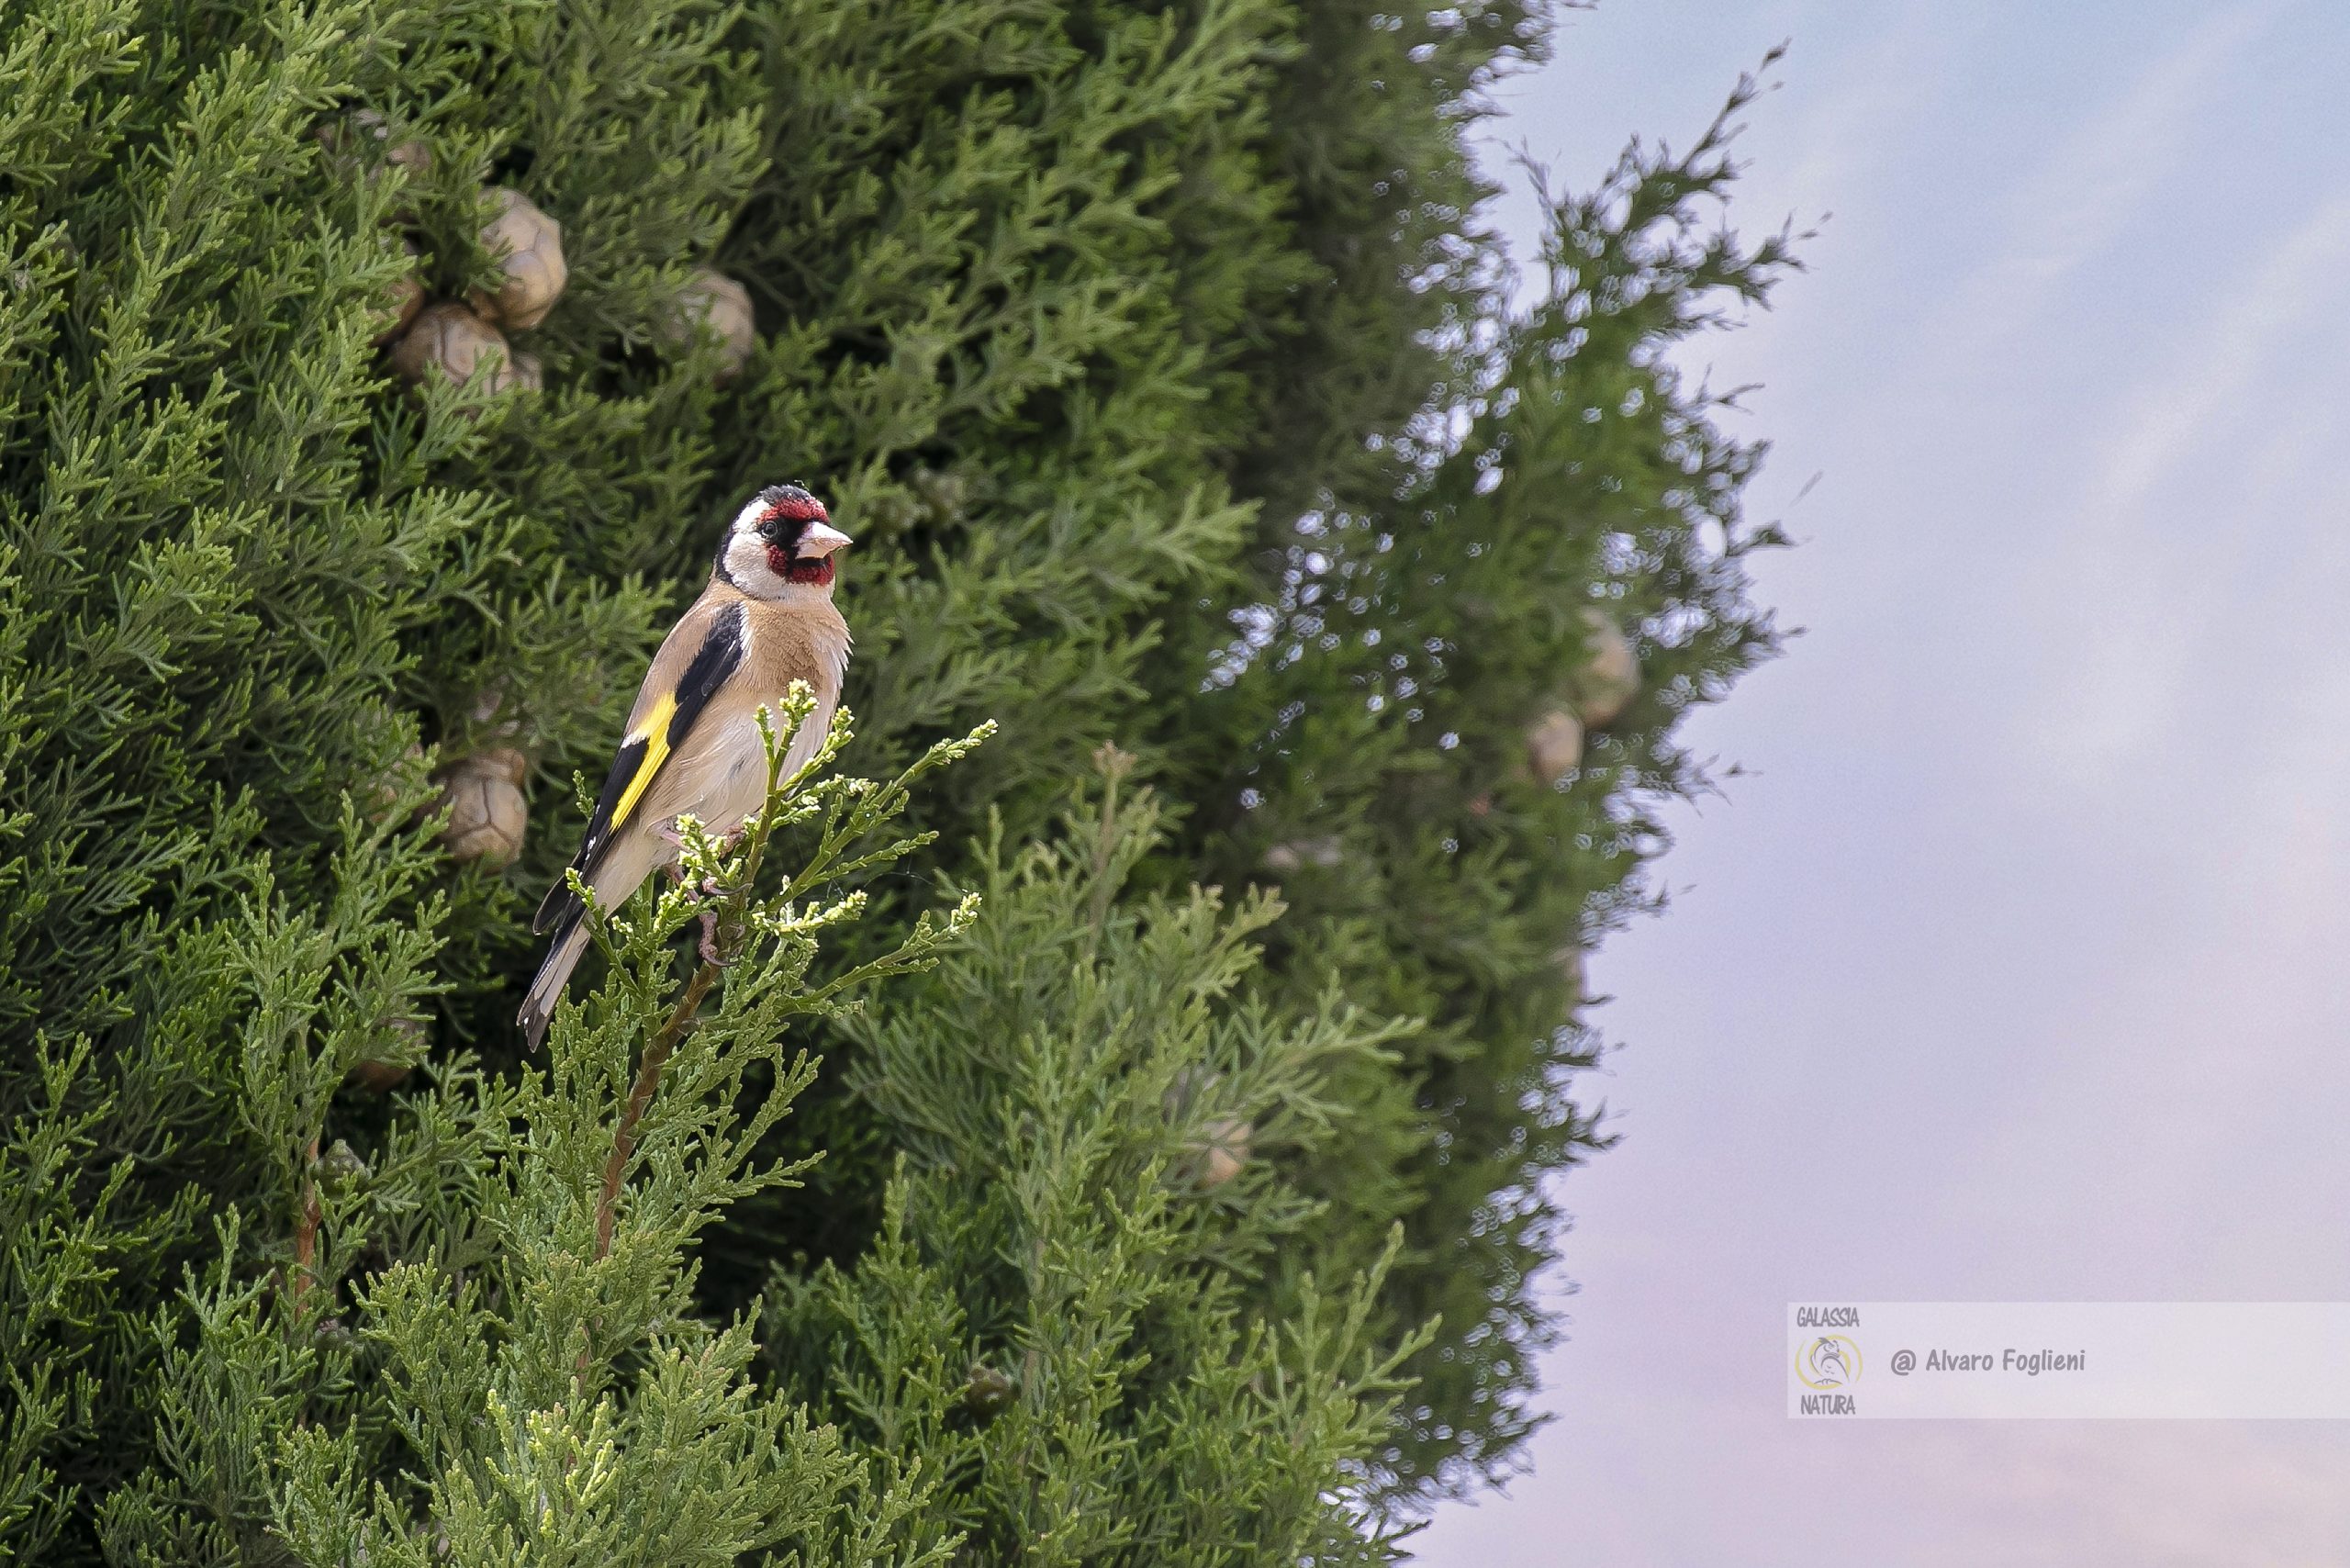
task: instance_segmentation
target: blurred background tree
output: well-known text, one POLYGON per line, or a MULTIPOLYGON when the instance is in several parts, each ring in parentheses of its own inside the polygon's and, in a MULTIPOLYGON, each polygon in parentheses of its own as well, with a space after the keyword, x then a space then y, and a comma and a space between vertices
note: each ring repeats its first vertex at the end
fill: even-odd
MULTIPOLYGON (((1594 192, 1559 199, 1540 283, 1520 302, 1466 146, 1494 81, 1549 47, 1539 5, 1398 13, 1315 0, 1180 4, 252 0, 194 10, 127 0, 24 0, 0 28, 0 1548, 29 1561, 319 1561, 340 1553, 612 1552, 594 1488, 684 1465, 726 1499, 627 1549, 665 1562, 787 1544, 809 1561, 920 1560, 959 1538, 986 1558, 1382 1556, 1383 1520, 1503 1468, 1532 1423, 1530 1357, 1550 1330, 1534 1277, 1557 1248, 1550 1179, 1601 1140, 1572 1082, 1599 1044, 1582 1016, 1581 953, 1653 899, 1658 803, 1707 787, 1673 729, 1775 645, 1743 577, 1740 486, 1759 454, 1722 435, 1667 351, 1769 289, 1787 252, 1716 229, 1728 117, 1684 153, 1636 148, 1594 192), (658 986, 623 984, 527 1058, 509 1023, 535 953, 526 915, 574 846, 576 774, 599 775, 652 644, 698 587, 720 524, 753 487, 804 480, 859 542, 844 575, 860 771, 890 773, 986 719, 1001 733, 904 803, 928 846, 859 877, 865 918, 826 938, 844 973, 898 949, 918 911, 974 888, 991 903, 936 970, 797 1020, 788 1044, 700 1086, 711 1110, 792 1103, 742 1158, 801 1184, 710 1179, 621 1259, 549 1221, 511 1139, 567 1070, 658 1023, 658 986), (724 1477, 783 1453, 806 1481, 793 1498, 724 1477), (489 1266, 487 1238, 530 1232, 534 1251, 489 1266)), ((719 1157, 689 1137, 629 1166, 629 1208, 719 1157)))

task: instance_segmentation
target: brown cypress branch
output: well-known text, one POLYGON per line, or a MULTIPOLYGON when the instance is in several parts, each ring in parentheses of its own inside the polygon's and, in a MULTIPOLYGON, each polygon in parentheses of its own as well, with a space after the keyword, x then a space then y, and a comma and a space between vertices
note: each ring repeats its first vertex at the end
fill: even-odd
POLYGON ((310 1137, 305 1148, 305 1162, 294 1240, 294 1264, 291 1290, 297 1316, 312 1282, 318 1231, 323 1215, 317 1178, 319 1151, 317 1137, 310 1137))
POLYGON ((1118 836, 1116 817, 1119 783, 1133 767, 1136 758, 1107 741, 1095 750, 1092 759, 1105 779, 1100 826, 1093 859, 1093 890, 1091 924, 1091 942, 1097 948, 1106 926, 1111 893, 1108 873, 1118 836))
POLYGON ((660 1076, 677 1042, 719 975, 719 965, 705 963, 697 969, 681 998, 647 1047, 615 1129, 612 1148, 605 1163, 599 1202, 595 1257, 599 1260, 608 1256, 615 1227, 617 1201, 628 1162, 635 1147, 635 1131, 657 1091, 660 1076))

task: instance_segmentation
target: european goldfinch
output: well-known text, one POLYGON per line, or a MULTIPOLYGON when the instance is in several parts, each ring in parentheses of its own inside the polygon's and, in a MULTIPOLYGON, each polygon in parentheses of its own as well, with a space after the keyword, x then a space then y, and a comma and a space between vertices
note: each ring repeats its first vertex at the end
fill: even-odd
MULTIPOLYGON (((715 834, 733 833, 764 803, 767 763, 755 715, 778 703, 794 679, 807 682, 816 699, 815 710, 793 739, 784 767, 787 774, 803 764, 822 742, 837 704, 852 639, 833 600, 834 553, 851 541, 831 525, 824 507, 802 487, 780 484, 762 490, 739 510, 721 544, 711 580, 655 653, 573 867, 606 909, 616 909, 656 869, 677 858, 674 821, 688 813, 715 834)), ((537 911, 532 929, 554 937, 517 1021, 535 1048, 588 940, 582 902, 560 880, 537 911)))

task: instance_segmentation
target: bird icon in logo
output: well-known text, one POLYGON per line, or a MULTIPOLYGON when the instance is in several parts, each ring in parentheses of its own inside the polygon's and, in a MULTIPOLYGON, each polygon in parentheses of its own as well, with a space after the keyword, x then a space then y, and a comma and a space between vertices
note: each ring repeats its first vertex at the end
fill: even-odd
POLYGON ((1797 1374, 1807 1385, 1818 1391, 1845 1387, 1857 1380, 1861 1372, 1861 1356, 1857 1346, 1844 1336, 1821 1336, 1807 1342, 1798 1353, 1797 1374))

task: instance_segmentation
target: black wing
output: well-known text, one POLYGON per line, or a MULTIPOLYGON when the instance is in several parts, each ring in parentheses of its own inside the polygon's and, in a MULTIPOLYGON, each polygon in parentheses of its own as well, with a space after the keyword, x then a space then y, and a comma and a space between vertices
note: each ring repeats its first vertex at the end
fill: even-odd
MULTIPOLYGON (((672 691, 658 694, 641 725, 626 736, 606 779, 581 846, 570 868, 589 879, 617 832, 627 823, 662 765, 684 742, 710 701, 739 667, 744 650, 745 609, 739 601, 714 617, 700 646, 672 691)), ((543 934, 576 914, 581 906, 565 880, 557 880, 533 917, 533 932, 543 934)))

